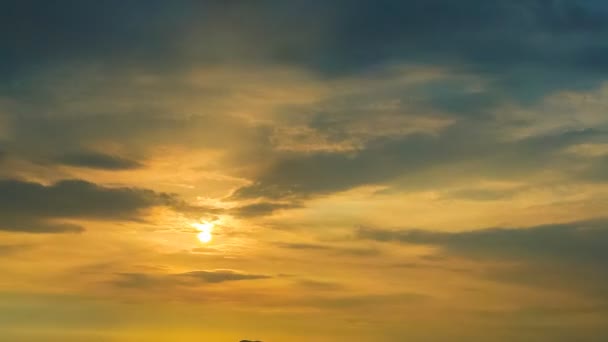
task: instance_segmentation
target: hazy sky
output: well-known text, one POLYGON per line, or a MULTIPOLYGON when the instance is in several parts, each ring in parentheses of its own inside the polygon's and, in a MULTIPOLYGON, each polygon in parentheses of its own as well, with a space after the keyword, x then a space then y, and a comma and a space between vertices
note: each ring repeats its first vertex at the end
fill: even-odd
POLYGON ((166 1, 0 0, 0 341, 90 342, 173 341, 237 342, 242 339, 270 342, 521 341, 608 341, 608 2, 601 0, 411 0, 166 1))

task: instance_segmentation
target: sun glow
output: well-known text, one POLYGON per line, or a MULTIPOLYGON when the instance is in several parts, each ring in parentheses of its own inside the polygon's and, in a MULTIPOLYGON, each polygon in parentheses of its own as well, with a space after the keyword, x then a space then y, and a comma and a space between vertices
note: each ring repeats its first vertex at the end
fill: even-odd
POLYGON ((200 242, 205 243, 209 243, 212 239, 212 233, 214 226, 214 224, 210 222, 204 222, 202 223, 192 223, 191 225, 195 228, 201 232, 197 235, 197 236, 200 242))
POLYGON ((205 243, 211 242, 212 238, 211 232, 207 231, 202 231, 204 232, 200 232, 197 236, 200 241, 200 242, 205 243))

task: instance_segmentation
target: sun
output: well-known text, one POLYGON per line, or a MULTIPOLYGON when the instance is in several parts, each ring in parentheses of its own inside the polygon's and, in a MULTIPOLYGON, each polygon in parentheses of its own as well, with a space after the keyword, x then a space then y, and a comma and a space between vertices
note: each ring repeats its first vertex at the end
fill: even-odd
POLYGON ((201 232, 197 235, 197 236, 200 242, 203 243, 209 243, 212 239, 212 232, 214 227, 214 223, 210 222, 204 222, 202 223, 192 223, 191 225, 195 228, 201 232))
POLYGON ((212 240, 212 236, 211 232, 207 231, 202 231, 204 232, 200 232, 197 236, 200 242, 204 243, 208 243, 212 240))

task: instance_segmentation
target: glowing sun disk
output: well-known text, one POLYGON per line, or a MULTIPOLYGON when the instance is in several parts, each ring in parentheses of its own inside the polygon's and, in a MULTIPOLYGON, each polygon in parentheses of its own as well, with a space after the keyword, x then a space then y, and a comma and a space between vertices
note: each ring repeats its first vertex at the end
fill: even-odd
POLYGON ((214 224, 209 222, 206 222, 202 223, 192 223, 191 225, 195 228, 201 232, 197 235, 197 236, 201 243, 209 243, 212 239, 212 232, 214 225, 214 224))
POLYGON ((197 236, 200 242, 205 243, 211 242, 212 238, 211 232, 207 231, 202 231, 204 232, 200 232, 197 236))

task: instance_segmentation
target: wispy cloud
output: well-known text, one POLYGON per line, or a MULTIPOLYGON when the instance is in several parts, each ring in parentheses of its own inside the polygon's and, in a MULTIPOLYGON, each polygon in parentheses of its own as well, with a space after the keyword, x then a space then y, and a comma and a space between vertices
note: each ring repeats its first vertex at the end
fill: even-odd
POLYGON ((139 162, 125 158, 96 152, 89 152, 86 151, 82 152, 67 154, 56 158, 56 162, 64 165, 78 167, 83 167, 96 169, 115 170, 126 170, 139 168, 143 166, 139 162))
POLYGON ((117 286, 127 288, 145 288, 180 285, 185 286, 197 286, 203 284, 214 284, 228 282, 252 280, 270 279, 273 276, 261 274, 253 274, 227 269, 220 269, 216 270, 204 270, 170 274, 129 273, 121 273, 116 280, 111 283, 117 286))

